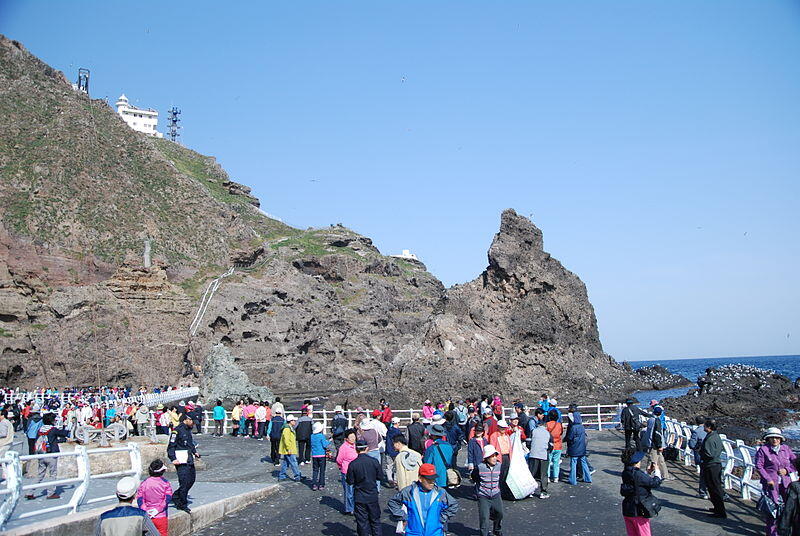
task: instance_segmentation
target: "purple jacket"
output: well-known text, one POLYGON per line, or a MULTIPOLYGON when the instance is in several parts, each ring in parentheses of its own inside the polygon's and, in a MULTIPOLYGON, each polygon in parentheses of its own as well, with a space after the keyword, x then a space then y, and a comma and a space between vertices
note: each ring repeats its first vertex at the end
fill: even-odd
POLYGON ((794 461, 796 457, 790 447, 782 443, 777 454, 768 446, 764 445, 757 450, 755 464, 761 478, 761 482, 764 490, 770 492, 774 500, 778 500, 779 494, 785 498, 789 486, 791 483, 791 479, 788 473, 795 471, 794 461), (788 475, 782 476, 778 475, 779 469, 785 469, 788 475), (767 486, 770 481, 775 482, 775 487, 771 489, 767 486))

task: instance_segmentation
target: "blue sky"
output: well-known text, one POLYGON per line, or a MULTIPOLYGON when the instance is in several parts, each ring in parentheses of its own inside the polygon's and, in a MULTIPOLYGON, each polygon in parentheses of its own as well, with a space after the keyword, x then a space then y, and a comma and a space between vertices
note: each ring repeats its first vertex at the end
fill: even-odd
POLYGON ((340 222, 370 237, 385 254, 411 248, 446 285, 472 280, 485 268, 487 250, 505 207, 531 216, 544 233, 546 249, 586 282, 606 350, 620 360, 800 353, 800 215, 800 3, 793 1, 748 1, 400 2, 35 2, 0 0, 0 30, 73 79, 78 66, 92 69, 92 96, 114 99, 124 91, 133 103, 166 111, 173 103, 183 110, 183 143, 218 159, 235 180, 251 185, 265 210, 296 226, 320 226, 340 222))

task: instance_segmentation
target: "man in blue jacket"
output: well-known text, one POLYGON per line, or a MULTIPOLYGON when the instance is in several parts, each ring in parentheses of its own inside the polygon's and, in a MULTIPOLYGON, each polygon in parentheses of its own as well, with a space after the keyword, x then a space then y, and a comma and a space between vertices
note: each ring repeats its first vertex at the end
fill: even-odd
POLYGON ((440 488, 445 488, 447 484, 447 471, 452 461, 453 450, 450 444, 446 440, 446 431, 442 425, 437 424, 430 427, 429 434, 434 441, 425 451, 423 458, 424 463, 433 464, 436 469, 436 483, 440 488))
POLYGON ((419 468, 419 480, 395 494, 388 502, 388 508, 394 520, 403 522, 406 536, 443 536, 448 521, 458 510, 458 502, 443 489, 437 486, 438 477, 436 468, 432 464, 426 463, 419 468))
POLYGON ((568 445, 567 453, 570 458, 570 470, 569 483, 573 485, 577 485, 577 468, 580 463, 583 473, 583 482, 588 483, 592 482, 590 471, 587 460, 587 439, 580 412, 576 410, 572 413, 573 417, 567 433, 565 439, 568 445))

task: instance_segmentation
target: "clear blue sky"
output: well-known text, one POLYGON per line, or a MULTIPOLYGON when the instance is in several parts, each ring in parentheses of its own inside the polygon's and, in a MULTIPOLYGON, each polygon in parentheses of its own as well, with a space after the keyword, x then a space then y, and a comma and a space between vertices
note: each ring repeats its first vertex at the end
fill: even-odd
POLYGON ((529 216, 544 232, 546 248, 587 283, 606 350, 620 360, 800 353, 800 211, 800 2, 787 0, 543 2, 427 1, 381 2, 80 2, 0 0, 0 30, 73 79, 78 66, 92 70, 92 96, 114 99, 123 91, 137 104, 164 110, 176 103, 183 111, 185 145, 218 158, 234 179, 252 186, 264 209, 297 226, 320 226, 340 222, 372 238, 385 254, 411 248, 446 285, 473 280, 485 267, 488 247, 506 206, 529 216))

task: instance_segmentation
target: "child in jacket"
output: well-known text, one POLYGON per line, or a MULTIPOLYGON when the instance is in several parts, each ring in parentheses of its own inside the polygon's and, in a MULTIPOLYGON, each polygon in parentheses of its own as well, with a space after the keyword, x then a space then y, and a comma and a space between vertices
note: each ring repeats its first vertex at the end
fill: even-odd
POLYGON ((313 424, 312 434, 310 440, 312 464, 312 490, 321 490, 325 488, 326 451, 331 442, 323 433, 324 427, 322 423, 317 422, 313 424))

